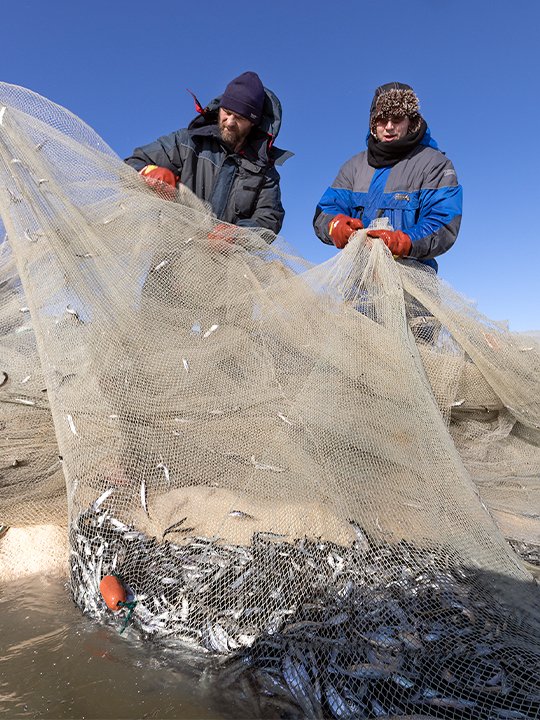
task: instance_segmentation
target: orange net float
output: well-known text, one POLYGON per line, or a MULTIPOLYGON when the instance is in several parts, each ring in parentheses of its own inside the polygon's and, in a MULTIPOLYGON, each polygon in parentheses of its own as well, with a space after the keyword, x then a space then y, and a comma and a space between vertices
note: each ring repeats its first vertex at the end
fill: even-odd
POLYGON ((108 608, 114 611, 117 611, 124 607, 126 602, 126 590, 117 576, 111 575, 107 575, 102 578, 99 586, 101 594, 108 608))
POLYGON ((107 575, 102 578, 99 586, 101 594, 108 608, 114 611, 118 611, 125 608, 129 611, 125 619, 124 624, 120 632, 122 634, 126 628, 133 614, 137 602, 134 600, 127 601, 127 594, 126 589, 119 576, 115 575, 107 575))

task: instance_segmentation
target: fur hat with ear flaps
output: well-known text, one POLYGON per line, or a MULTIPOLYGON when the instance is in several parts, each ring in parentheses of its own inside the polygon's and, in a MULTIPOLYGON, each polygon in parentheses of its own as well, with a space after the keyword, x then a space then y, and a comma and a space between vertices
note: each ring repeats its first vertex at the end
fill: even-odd
POLYGON ((375 136, 375 129, 377 120, 383 118, 408 116, 410 122, 408 133, 416 133, 420 128, 422 117, 419 111, 419 100, 411 86, 401 83, 395 82, 391 82, 376 88, 370 110, 370 132, 375 136))

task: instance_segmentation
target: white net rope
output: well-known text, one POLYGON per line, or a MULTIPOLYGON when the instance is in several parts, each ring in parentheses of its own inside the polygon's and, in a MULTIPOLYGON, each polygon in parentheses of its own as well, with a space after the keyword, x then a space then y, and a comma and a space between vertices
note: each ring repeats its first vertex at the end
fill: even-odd
POLYGON ((414 264, 396 263, 379 241, 369 244, 361 231, 340 255, 314 267, 269 233, 230 227, 234 243, 208 241, 216 221, 204 205, 181 186, 175 203, 160 198, 83 123, 67 111, 22 88, 0 84, 0 212, 7 234, 0 259, 1 408, 3 425, 0 521, 13 525, 62 521, 68 510, 71 588, 78 607, 102 621, 120 622, 106 606, 99 588, 103 576, 116 576, 128 594, 120 614, 129 618, 129 630, 170 646, 186 644, 228 659, 221 671, 262 717, 358 717, 422 715, 476 718, 536 717, 540 709, 540 630, 537 587, 482 500, 489 484, 513 496, 511 479, 519 474, 532 494, 540 469, 539 345, 533 338, 519 337, 490 322, 437 277, 414 264))

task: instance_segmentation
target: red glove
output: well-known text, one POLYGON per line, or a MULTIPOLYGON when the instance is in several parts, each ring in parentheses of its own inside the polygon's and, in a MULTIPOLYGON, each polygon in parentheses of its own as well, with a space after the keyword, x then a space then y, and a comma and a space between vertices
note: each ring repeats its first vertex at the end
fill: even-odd
POLYGON ((351 235, 356 231, 364 227, 361 220, 347 216, 343 214, 338 214, 329 222, 328 231, 334 245, 339 249, 343 249, 347 244, 351 235))
POLYGON ((367 235, 374 238, 380 238, 389 249, 393 255, 399 257, 408 256, 412 247, 412 242, 409 236, 405 233, 399 230, 386 230, 368 230, 367 235))
POLYGON ((176 185, 179 179, 172 171, 167 168, 161 167, 154 165, 147 165, 140 170, 139 173, 147 184, 158 194, 169 200, 174 200, 176 197, 176 185))
POLYGON ((208 234, 208 238, 214 246, 218 247, 224 243, 232 244, 235 242, 234 229, 232 226, 225 223, 218 223, 208 234))

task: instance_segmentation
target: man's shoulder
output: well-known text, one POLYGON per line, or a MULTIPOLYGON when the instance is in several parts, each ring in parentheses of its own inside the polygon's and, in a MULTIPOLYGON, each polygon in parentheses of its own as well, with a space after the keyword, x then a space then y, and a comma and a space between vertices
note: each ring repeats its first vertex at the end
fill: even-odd
POLYGON ((445 153, 437 148, 426 145, 418 145, 412 153, 402 160, 398 165, 414 168, 423 173, 429 173, 438 168, 453 167, 452 163, 445 153))
POLYGON ((203 126, 205 127, 192 128, 190 127, 177 129, 172 135, 174 142, 182 154, 182 148, 184 148, 184 152, 190 152, 194 153, 198 156, 202 153, 210 153, 213 157, 224 152, 224 151, 217 139, 215 131, 211 126, 203 126))
POLYGON ((407 182, 419 188, 424 187, 428 188, 432 186, 451 185, 457 184, 457 175, 453 164, 443 151, 429 146, 419 146, 406 158, 398 163, 393 170, 394 181, 407 178, 407 182))
POLYGON ((367 162, 367 150, 363 150, 355 154, 348 159, 343 165, 356 165, 367 162))
POLYGON ((341 165, 339 174, 344 174, 349 177, 351 174, 356 175, 364 169, 368 167, 367 156, 367 151, 365 150, 352 156, 341 165))
POLYGON ((451 163, 445 152, 437 148, 427 145, 420 145, 418 148, 419 152, 416 154, 421 157, 424 162, 429 162, 441 164, 451 163))
POLYGON ((190 139, 189 132, 187 128, 181 128, 160 136, 156 141, 158 143, 165 147, 170 147, 176 145, 186 144, 190 139))
POLYGON ((183 140, 188 141, 202 143, 208 143, 215 142, 217 131, 217 125, 203 125, 205 126, 194 127, 190 126, 186 128, 181 128, 176 131, 176 135, 183 140))

